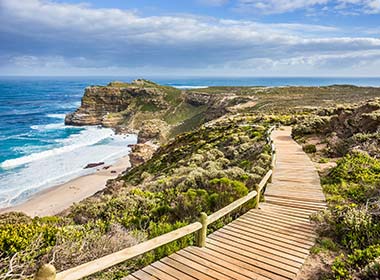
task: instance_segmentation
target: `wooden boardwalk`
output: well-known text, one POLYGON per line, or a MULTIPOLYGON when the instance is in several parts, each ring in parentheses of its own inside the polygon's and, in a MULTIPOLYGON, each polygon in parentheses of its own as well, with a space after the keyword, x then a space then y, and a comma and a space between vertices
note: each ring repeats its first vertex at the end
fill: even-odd
POLYGON ((245 214, 207 237, 205 248, 193 247, 188 247, 158 261, 124 278, 126 280, 160 279, 165 280, 187 280, 202 279, 209 280, 240 279, 244 280, 253 279, 294 279, 302 266, 309 253, 310 248, 315 244, 315 232, 309 220, 311 214, 325 207, 325 199, 320 184, 319 177, 311 161, 301 148, 290 136, 290 128, 273 131, 272 137, 276 148, 277 162, 274 170, 272 183, 268 185, 265 194, 265 202, 260 204, 260 209, 254 209, 245 214))

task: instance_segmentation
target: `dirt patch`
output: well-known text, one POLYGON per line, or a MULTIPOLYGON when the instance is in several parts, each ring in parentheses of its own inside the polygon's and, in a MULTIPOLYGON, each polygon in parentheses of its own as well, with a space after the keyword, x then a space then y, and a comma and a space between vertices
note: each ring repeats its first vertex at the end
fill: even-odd
POLYGON ((321 253, 309 255, 301 269, 295 279, 298 280, 316 280, 321 279, 325 276, 331 271, 330 268, 334 260, 338 255, 338 253, 325 252, 321 252, 321 253))

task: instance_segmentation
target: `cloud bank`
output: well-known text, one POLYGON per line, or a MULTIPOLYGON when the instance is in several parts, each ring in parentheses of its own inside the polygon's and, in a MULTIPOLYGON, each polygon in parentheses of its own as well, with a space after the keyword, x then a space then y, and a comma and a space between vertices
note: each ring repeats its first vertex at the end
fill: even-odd
MULTIPOLYGON (((380 75, 380 39, 366 36, 354 37, 338 36, 343 31, 335 27, 320 25, 279 23, 275 24, 244 20, 231 20, 187 15, 153 16, 143 16, 134 11, 117 9, 105 9, 95 8, 86 4, 65 4, 44 0, 26 0, 22 1, 0 0, 0 74, 27 74, 31 71, 46 74, 155 74, 228 75, 316 75, 339 73, 346 75, 380 75)), ((284 1, 264 1, 269 5, 276 3, 279 10, 298 8, 302 3, 317 4, 324 4, 325 0, 295 1, 284 1)), ((368 1, 353 0, 347 1, 341 0, 342 4, 350 5, 368 1)), ((215 6, 227 1, 208 1, 215 6)), ((242 0, 241 2, 259 3, 259 1, 242 0)))

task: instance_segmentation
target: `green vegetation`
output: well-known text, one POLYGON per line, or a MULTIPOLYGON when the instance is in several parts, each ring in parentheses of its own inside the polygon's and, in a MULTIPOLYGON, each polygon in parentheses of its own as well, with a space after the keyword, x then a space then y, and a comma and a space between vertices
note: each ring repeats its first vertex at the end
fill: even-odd
POLYGON ((342 252, 335 259, 329 271, 325 272, 325 276, 329 279, 378 279, 380 275, 380 227, 379 208, 380 202, 379 198, 380 188, 380 162, 378 158, 378 135, 377 131, 380 123, 376 116, 378 108, 380 108, 379 99, 348 107, 339 106, 331 109, 326 109, 318 113, 326 116, 310 116, 301 121, 293 130, 293 134, 296 138, 304 140, 307 145, 309 139, 319 139, 321 144, 326 144, 326 149, 317 152, 322 156, 318 161, 322 163, 329 161, 328 157, 343 156, 336 162, 336 166, 326 172, 322 173, 322 184, 329 203, 328 209, 314 217, 319 226, 320 236, 319 244, 312 249, 313 253, 329 252, 342 252))
MULTIPOLYGON (((316 217, 321 235, 317 245, 311 251, 316 254, 332 251, 342 253, 335 261, 327 275, 331 279, 348 279, 353 276, 362 279, 375 279, 379 277, 380 253, 379 191, 380 187, 380 152, 379 119, 380 101, 376 99, 354 106, 346 103, 360 101, 379 96, 380 89, 348 86, 267 88, 263 87, 216 87, 184 91, 156 84, 146 80, 138 80, 131 83, 113 82, 106 87, 94 87, 89 89, 83 99, 85 105, 68 118, 74 124, 85 124, 89 119, 93 124, 102 123, 123 130, 138 129, 145 139, 158 138, 161 145, 150 160, 128 171, 118 178, 109 182, 106 189, 72 207, 58 216, 33 219, 21 214, 12 213, 0 216, 0 274, 3 279, 17 279, 30 277, 41 263, 52 262, 58 270, 67 269, 184 226, 198 219, 200 212, 212 213, 252 191, 271 166, 270 146, 266 144, 265 132, 269 124, 294 125, 293 136, 314 159, 321 164, 332 165, 338 156, 337 166, 322 175, 324 189, 328 197, 329 209, 316 217)), ((120 279, 132 271, 148 264, 194 242, 194 236, 190 235, 179 240, 89 278, 94 279, 120 279)), ((255 205, 253 200, 208 228, 210 232, 220 227, 255 205)))
MULTIPOLYGON (((270 148, 266 143, 265 135, 266 127, 253 125, 256 118, 241 117, 233 120, 226 119, 209 126, 204 126, 191 132, 180 135, 159 149, 149 161, 131 170, 125 175, 110 183, 106 190, 75 205, 61 217, 51 217, 30 219, 22 215, 2 215, 0 227, 0 247, 3 253, 0 265, 0 273, 6 273, 12 257, 17 269, 13 274, 23 273, 28 276, 35 270, 39 263, 48 262, 54 257, 54 264, 58 270, 63 270, 123 248, 168 232, 197 220, 201 212, 212 213, 245 195, 253 189, 270 167, 270 148), (105 246, 105 240, 111 240, 105 246)), ((149 263, 194 242, 194 236, 188 236, 127 263, 96 276, 103 279, 115 279, 126 275, 132 270, 149 263)), ((210 227, 211 231, 217 228, 254 205, 250 203, 210 227)))
POLYGON ((313 144, 308 144, 303 146, 303 151, 307 153, 315 153, 317 150, 315 145, 313 144))

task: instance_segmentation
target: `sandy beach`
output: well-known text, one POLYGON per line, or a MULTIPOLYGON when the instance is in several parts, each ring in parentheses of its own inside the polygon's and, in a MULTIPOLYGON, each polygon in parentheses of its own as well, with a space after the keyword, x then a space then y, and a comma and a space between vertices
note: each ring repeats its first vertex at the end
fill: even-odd
POLYGON ((66 183, 46 189, 38 193, 25 202, 16 206, 2 209, 0 209, 0 214, 16 211, 17 212, 22 212, 32 217, 54 215, 59 213, 71 206, 73 203, 78 202, 88 197, 105 188, 107 180, 115 178, 121 173, 127 169, 130 165, 129 157, 125 156, 107 169, 103 169, 104 165, 95 168, 98 170, 95 173, 76 178, 66 183))

